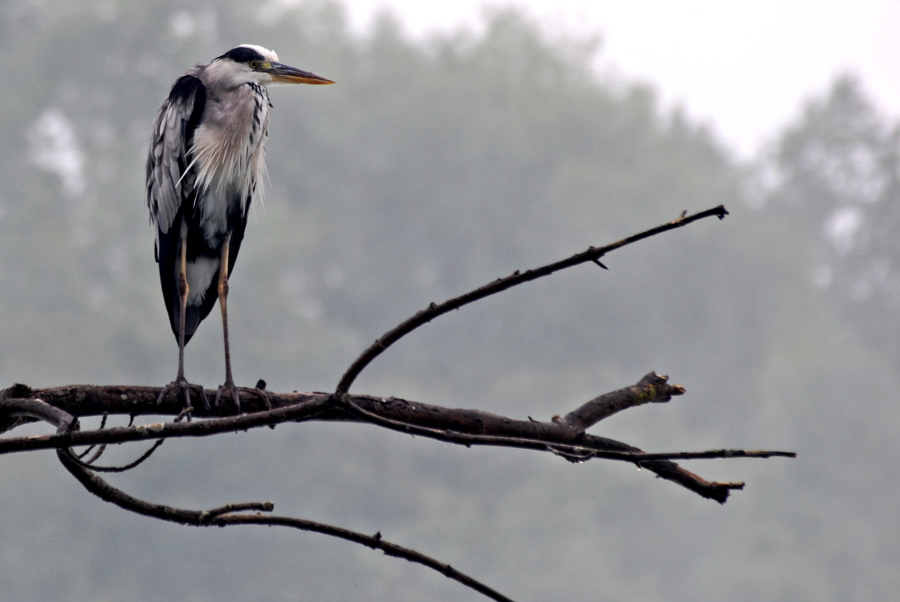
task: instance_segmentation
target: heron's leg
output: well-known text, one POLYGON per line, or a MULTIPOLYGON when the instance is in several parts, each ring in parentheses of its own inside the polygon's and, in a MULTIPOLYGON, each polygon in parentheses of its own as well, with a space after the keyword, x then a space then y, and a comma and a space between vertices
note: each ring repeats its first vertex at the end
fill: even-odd
MULTIPOLYGON (((179 360, 178 373, 176 378, 176 382, 187 382, 184 373, 184 357, 187 301, 189 290, 189 286, 186 275, 187 264, 186 259, 186 237, 181 235, 179 245, 179 263, 178 288, 180 305, 179 324, 179 360)), ((186 388, 185 392, 189 406, 189 394, 186 388)))
MULTIPOLYGON (((221 248, 218 289, 218 294, 222 317, 225 358, 225 369, 226 373, 225 382, 217 391, 216 406, 221 396, 224 391, 230 391, 237 410, 240 413, 240 399, 238 390, 234 383, 231 366, 229 332, 227 314, 227 298, 229 290, 228 280, 230 267, 229 260, 231 233, 226 236, 221 248)), ((250 390, 263 398, 267 408, 272 408, 266 392, 258 388, 250 390)))
POLYGON ((186 274, 187 263, 186 258, 186 236, 183 232, 179 242, 179 261, 178 288, 180 305, 179 328, 179 360, 178 371, 175 381, 163 388, 157 400, 157 406, 169 391, 175 388, 181 388, 184 395, 186 408, 191 408, 190 391, 192 387, 198 389, 206 410, 211 409, 203 388, 197 385, 193 385, 186 380, 184 373, 184 357, 187 301, 189 290, 186 274))
POLYGON ((220 249, 220 256, 218 290, 218 296, 221 310, 224 341, 225 365, 225 383, 220 387, 217 393, 216 406, 223 390, 230 390, 238 412, 240 412, 240 401, 238 392, 234 384, 231 366, 229 334, 227 315, 227 305, 229 265, 229 257, 231 233, 228 233, 220 249))

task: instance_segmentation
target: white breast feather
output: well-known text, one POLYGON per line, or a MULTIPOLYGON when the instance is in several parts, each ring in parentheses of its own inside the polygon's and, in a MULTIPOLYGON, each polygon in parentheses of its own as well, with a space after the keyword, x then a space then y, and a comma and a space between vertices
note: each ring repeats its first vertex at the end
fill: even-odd
POLYGON ((239 203, 242 216, 247 210, 247 201, 255 182, 255 196, 262 196, 262 179, 265 173, 264 146, 269 116, 268 100, 264 90, 258 99, 250 86, 241 86, 240 92, 228 103, 208 101, 203 123, 195 131, 191 156, 191 163, 197 176, 195 184, 200 202, 201 220, 206 238, 211 239, 225 233, 227 211, 230 204, 239 203), (254 114, 258 110, 260 117, 259 123, 254 129, 254 114))

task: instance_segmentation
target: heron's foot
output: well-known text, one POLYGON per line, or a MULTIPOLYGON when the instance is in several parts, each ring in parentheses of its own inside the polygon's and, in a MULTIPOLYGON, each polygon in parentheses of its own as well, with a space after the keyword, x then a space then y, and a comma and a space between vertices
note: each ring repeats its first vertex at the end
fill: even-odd
POLYGON ((186 409, 192 408, 190 396, 190 391, 193 389, 200 397, 206 410, 210 410, 210 405, 204 389, 202 386, 190 383, 182 377, 181 377, 163 387, 161 392, 157 400, 157 405, 160 405, 163 400, 169 392, 180 388, 183 393, 186 409))
POLYGON ((220 400, 223 396, 230 395, 234 403, 237 413, 241 413, 241 408, 239 390, 231 380, 227 379, 225 383, 219 386, 217 391, 215 404, 218 408, 220 400))
POLYGON ((255 388, 239 387, 235 386, 233 382, 229 383, 228 381, 218 388, 215 403, 218 408, 219 400, 230 395, 234 403, 237 412, 241 413, 240 393, 244 392, 255 395, 262 399, 267 409, 272 409, 271 403, 266 392, 260 387, 255 388))

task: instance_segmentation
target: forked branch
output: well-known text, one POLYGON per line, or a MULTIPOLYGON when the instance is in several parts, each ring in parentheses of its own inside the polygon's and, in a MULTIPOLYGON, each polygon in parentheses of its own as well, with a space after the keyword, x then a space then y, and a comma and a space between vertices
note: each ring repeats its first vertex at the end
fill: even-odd
POLYGON ((265 407, 254 389, 240 393, 244 414, 232 415, 224 408, 194 408, 193 417, 207 419, 183 422, 182 402, 171 391, 158 406, 159 387, 74 386, 35 390, 19 384, 0 392, 0 434, 26 422, 41 420, 57 426, 56 434, 0 439, 0 454, 55 448, 61 462, 91 493, 126 510, 167 521, 197 526, 230 526, 242 524, 277 525, 339 537, 429 567, 494 600, 510 600, 485 585, 428 556, 383 540, 379 532, 372 536, 308 520, 264 514, 274 510, 270 501, 230 504, 202 512, 146 502, 114 488, 96 474, 97 470, 118 471, 131 469, 142 461, 166 438, 202 437, 292 422, 325 421, 359 421, 401 432, 466 446, 479 445, 519 448, 552 453, 572 462, 582 462, 595 458, 630 462, 709 499, 724 503, 732 489, 743 489, 743 483, 709 482, 672 462, 687 459, 796 457, 792 452, 717 449, 697 452, 648 453, 619 441, 587 434, 587 429, 615 413, 648 403, 663 403, 686 392, 682 386, 669 384, 667 377, 651 373, 632 386, 598 396, 563 416, 556 415, 550 421, 520 420, 479 411, 447 408, 400 399, 348 394, 350 387, 363 370, 377 357, 404 336, 437 317, 484 298, 578 264, 593 262, 605 269, 600 259, 613 250, 707 217, 724 218, 729 212, 722 206, 691 215, 684 213, 677 219, 602 247, 594 247, 564 260, 502 278, 460 296, 424 309, 380 337, 351 364, 332 393, 267 393, 271 407, 265 407), (72 452, 71 447, 114 444, 152 440, 157 443, 136 462, 118 469, 92 465, 103 449, 85 462, 72 452), (105 420, 98 430, 80 431, 78 417, 125 414, 132 419, 126 427, 105 428, 105 420), (134 416, 166 414, 179 417, 173 422, 133 425, 134 416))
MULTIPOLYGON (((235 503, 205 511, 190 510, 149 502, 130 495, 114 487, 98 476, 68 448, 59 448, 56 452, 61 463, 87 490, 103 500, 134 513, 158 519, 197 527, 249 525, 281 526, 328 535, 380 550, 387 555, 407 560, 430 568, 498 602, 512 602, 512 600, 486 585, 442 562, 416 551, 384 540, 379 532, 372 536, 326 524, 297 518, 261 514, 273 510, 275 505, 270 502, 235 503)), ((57 435, 77 431, 79 421, 68 413, 38 399, 12 399, 3 399, 1 408, 3 416, 21 416, 44 421, 57 427, 57 435)))
POLYGON ((345 373, 338 384, 335 392, 338 396, 346 394, 357 377, 371 362, 403 337, 435 318, 474 302, 499 293, 514 287, 552 274, 567 268, 590 262, 597 263, 601 268, 608 269, 599 260, 612 251, 650 237, 685 226, 701 219, 714 216, 721 220, 730 213, 721 205, 689 216, 686 211, 677 219, 601 247, 591 247, 566 259, 522 272, 517 270, 507 277, 501 278, 467 293, 438 304, 431 303, 428 308, 420 311, 380 337, 354 361, 345 373))
MULTIPOLYGON (((268 394, 273 410, 266 410, 259 399, 248 394, 241 406, 253 413, 190 422, 145 424, 88 431, 71 430, 51 435, 0 439, 0 454, 35 450, 189 437, 204 437, 226 432, 235 432, 290 422, 327 421, 350 421, 363 422, 405 433, 456 444, 517 448, 553 453, 571 461, 581 462, 597 458, 633 463, 709 499, 724 503, 731 489, 741 488, 742 484, 709 482, 670 461, 693 459, 794 457, 790 451, 709 450, 696 452, 647 453, 638 448, 608 438, 585 434, 584 428, 617 411, 651 402, 662 402, 685 391, 681 386, 669 384, 666 377, 650 373, 635 384, 591 400, 566 416, 547 421, 519 420, 482 411, 449 408, 396 398, 349 395, 340 403, 326 393, 268 394)), ((161 406, 155 405, 160 388, 75 386, 38 390, 18 386, 0 393, 0 416, 4 413, 4 400, 14 391, 23 397, 37 398, 75 416, 178 413, 182 404, 175 394, 161 406)), ((206 412, 197 407, 197 417, 208 416, 206 412)))

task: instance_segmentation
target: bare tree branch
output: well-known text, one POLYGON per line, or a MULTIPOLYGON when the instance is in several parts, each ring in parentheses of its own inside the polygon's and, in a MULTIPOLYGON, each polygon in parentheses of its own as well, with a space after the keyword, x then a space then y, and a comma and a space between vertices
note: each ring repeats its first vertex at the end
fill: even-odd
MULTIPOLYGON (((274 504, 267 502, 235 503, 205 511, 196 511, 147 502, 115 488, 99 477, 68 448, 61 448, 56 450, 60 462, 87 490, 103 500, 134 513, 184 525, 203 527, 215 526, 222 527, 241 525, 283 526, 305 531, 320 533, 383 551, 386 555, 404 559, 432 569, 498 602, 513 602, 510 598, 450 566, 419 552, 384 540, 379 532, 372 536, 315 521, 281 516, 264 516, 260 513, 274 510, 274 504), (241 514, 247 511, 256 511, 256 514, 241 514)), ((3 399, 2 408, 6 415, 20 415, 45 421, 57 427, 57 434, 68 433, 78 428, 78 422, 75 417, 39 399, 3 399)))
POLYGON ((335 393, 340 396, 346 394, 357 377, 369 364, 389 347, 408 334, 437 317, 474 302, 516 286, 550 275, 558 271, 588 262, 596 262, 601 268, 608 269, 598 260, 609 252, 667 231, 683 227, 695 221, 713 216, 723 219, 729 212, 722 205, 689 216, 684 212, 679 218, 651 229, 638 233, 602 247, 591 247, 585 251, 560 261, 522 272, 517 270, 507 277, 498 279, 477 289, 438 304, 433 303, 380 337, 354 361, 344 374, 337 386, 335 393))
POLYGON ((707 217, 724 218, 729 212, 721 206, 688 216, 685 211, 678 219, 602 247, 589 249, 564 260, 503 278, 419 312, 380 337, 349 366, 333 393, 298 393, 282 394, 245 389, 238 392, 245 414, 233 415, 230 407, 194 407, 189 414, 205 420, 181 422, 186 415, 176 394, 170 391, 158 406, 159 387, 143 387, 78 385, 37 390, 19 384, 0 392, 0 433, 40 419, 57 427, 56 434, 0 438, 0 454, 56 448, 59 460, 91 493, 126 510, 162 520, 197 526, 230 526, 242 524, 276 525, 325 534, 381 550, 386 554, 427 566, 494 600, 510 600, 498 592, 448 566, 418 552, 383 540, 380 533, 370 536, 331 525, 295 518, 261 514, 275 509, 271 502, 235 503, 201 512, 146 502, 113 487, 94 473, 98 471, 117 472, 128 470, 145 461, 166 438, 201 437, 293 422, 322 421, 351 421, 367 423, 399 432, 466 446, 479 445, 528 449, 552 453, 574 463, 597 458, 629 462, 707 498, 724 504, 733 489, 743 489, 744 483, 707 481, 671 461, 692 459, 796 457, 793 452, 719 449, 694 452, 650 453, 618 441, 585 433, 587 429, 617 412, 649 403, 665 403, 686 390, 652 371, 632 386, 598 396, 565 415, 555 415, 550 421, 520 420, 476 410, 453 409, 401 399, 348 394, 352 383, 371 362, 398 340, 438 316, 513 287, 589 261, 607 269, 600 259, 613 250, 707 217), (120 467, 93 466, 103 447, 86 463, 72 452, 71 447, 115 444, 154 440, 154 445, 133 463, 120 467), (176 415, 174 422, 133 425, 135 415, 176 415), (81 432, 78 417, 104 415, 100 429, 81 432), (128 426, 105 428, 108 415, 130 416, 128 426))
POLYGON ((648 403, 664 403, 669 401, 672 396, 683 395, 685 390, 681 385, 668 385, 668 376, 661 376, 652 371, 632 387, 616 391, 599 396, 566 415, 565 418, 554 417, 554 421, 558 424, 568 426, 578 433, 582 433, 596 423, 622 410, 648 403))
MULTIPOLYGON (((650 373, 634 385, 600 396, 561 419, 546 422, 516 419, 476 410, 446 408, 397 398, 382 398, 358 395, 339 400, 326 393, 268 393, 273 410, 265 410, 261 402, 248 394, 244 407, 253 413, 185 423, 158 423, 91 431, 69 431, 52 435, 0 439, 0 454, 33 450, 183 437, 203 437, 225 432, 234 432, 289 422, 318 421, 350 421, 365 422, 400 432, 466 446, 479 445, 527 449, 554 453, 574 463, 596 458, 631 462, 706 498, 725 503, 730 490, 742 484, 709 482, 675 464, 670 459, 746 458, 793 457, 794 453, 778 451, 714 450, 695 452, 647 453, 635 447, 610 439, 586 434, 577 426, 569 425, 568 416, 577 415, 571 423, 583 426, 618 411, 685 392, 681 386, 668 384, 667 378, 650 373)), ((74 386, 37 390, 18 385, 0 393, 0 417, 4 412, 4 401, 13 393, 39 398, 76 416, 111 414, 156 414, 165 411, 175 414, 182 410, 176 395, 161 406, 155 406, 159 388, 74 386)), ((195 413, 203 417, 208 412, 195 407, 195 413)))
POLYGON ((283 516, 267 516, 260 513, 273 510, 274 506, 271 502, 231 504, 208 511, 196 511, 147 502, 113 487, 79 463, 74 461, 70 449, 60 449, 56 451, 62 464, 87 490, 104 500, 128 511, 158 519, 190 526, 223 527, 244 525, 284 526, 304 531, 320 533, 383 551, 387 555, 407 560, 432 569, 494 600, 502 602, 513 602, 509 598, 454 568, 419 552, 384 540, 379 532, 372 536, 315 521, 283 516), (247 510, 257 510, 256 514, 240 513, 247 510))

